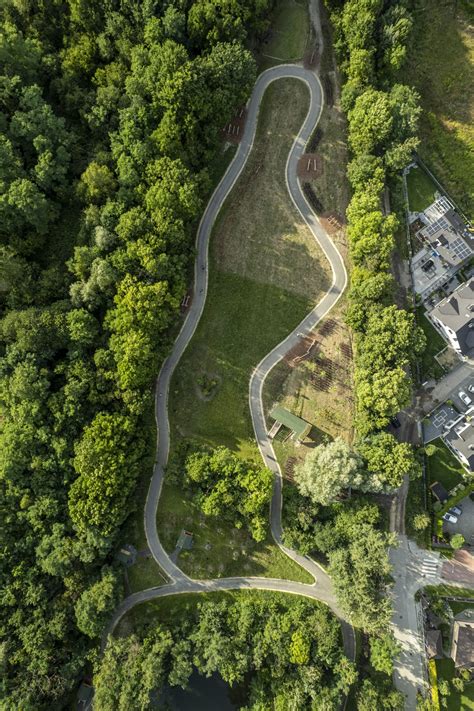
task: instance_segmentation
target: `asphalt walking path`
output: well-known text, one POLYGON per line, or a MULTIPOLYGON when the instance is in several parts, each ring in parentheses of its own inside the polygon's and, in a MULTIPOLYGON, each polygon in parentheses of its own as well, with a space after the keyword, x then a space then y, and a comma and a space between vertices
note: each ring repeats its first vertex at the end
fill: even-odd
POLYGON ((323 106, 323 93, 319 80, 315 74, 298 65, 280 65, 263 72, 258 78, 249 102, 245 129, 236 154, 210 199, 198 228, 192 304, 171 352, 163 364, 156 383, 155 414, 158 429, 157 456, 145 506, 144 518, 145 532, 150 550, 155 560, 170 579, 167 585, 138 592, 126 598, 116 610, 106 634, 111 633, 125 613, 141 602, 170 595, 226 590, 249 589, 271 590, 301 595, 325 602, 340 619, 346 656, 355 660, 355 638, 353 628, 337 604, 331 580, 325 571, 312 560, 282 545, 281 509, 282 503, 282 475, 266 430, 261 393, 265 379, 270 371, 301 339, 299 334, 308 334, 338 301, 348 281, 343 261, 336 247, 322 227, 303 194, 297 175, 298 160, 304 152, 307 141, 318 122, 323 106), (168 415, 168 397, 172 375, 194 333, 203 311, 207 294, 209 265, 208 254, 211 231, 219 211, 242 171, 252 148, 256 133, 259 110, 264 93, 271 83, 282 78, 293 78, 305 82, 310 92, 310 108, 288 157, 286 168, 286 183, 292 200, 327 257, 333 272, 332 285, 324 297, 298 326, 259 363, 252 374, 249 391, 249 402, 255 434, 264 461, 274 474, 274 490, 271 505, 271 528, 274 539, 285 553, 313 575, 316 581, 312 586, 288 580, 244 577, 198 581, 189 579, 171 559, 159 539, 156 523, 157 510, 170 448, 170 435, 168 415))

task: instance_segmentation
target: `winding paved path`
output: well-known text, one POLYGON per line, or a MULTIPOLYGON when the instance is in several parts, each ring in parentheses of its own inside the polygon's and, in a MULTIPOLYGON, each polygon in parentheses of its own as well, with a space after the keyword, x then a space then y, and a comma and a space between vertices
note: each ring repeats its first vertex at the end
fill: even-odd
POLYGON ((265 589, 301 595, 322 601, 330 607, 341 621, 345 651, 349 658, 355 659, 355 641, 353 629, 337 605, 331 581, 325 571, 312 560, 282 545, 281 509, 282 503, 282 476, 271 442, 268 438, 261 395, 265 379, 270 371, 300 340, 299 334, 309 333, 337 302, 346 286, 347 276, 342 258, 334 244, 323 229, 303 195, 297 176, 297 164, 307 142, 319 119, 323 104, 321 84, 315 74, 297 65, 279 65, 264 72, 258 78, 249 102, 245 131, 235 156, 209 201, 198 228, 194 288, 192 304, 171 352, 163 364, 157 380, 155 412, 158 431, 157 456, 145 506, 144 521, 147 540, 154 559, 171 580, 168 585, 138 592, 126 598, 116 610, 106 633, 111 633, 123 615, 138 603, 164 596, 187 593, 237 589, 265 589), (242 172, 253 145, 256 132, 259 108, 265 91, 272 82, 281 78, 294 78, 307 83, 310 95, 310 106, 305 120, 289 154, 286 167, 286 183, 292 200, 324 252, 331 266, 333 274, 332 285, 324 297, 299 325, 258 364, 251 377, 249 391, 249 404, 256 437, 264 462, 274 473, 274 491, 271 504, 271 528, 273 537, 282 550, 311 574, 317 581, 312 585, 286 580, 244 577, 197 581, 187 577, 170 558, 158 537, 156 515, 170 447, 170 437, 168 415, 168 397, 172 375, 194 333, 204 308, 208 283, 208 247, 213 224, 224 201, 242 172))

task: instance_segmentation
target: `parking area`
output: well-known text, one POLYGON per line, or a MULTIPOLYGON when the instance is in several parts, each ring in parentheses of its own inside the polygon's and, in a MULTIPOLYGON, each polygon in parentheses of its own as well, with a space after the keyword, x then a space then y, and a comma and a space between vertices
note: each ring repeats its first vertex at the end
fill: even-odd
POLYGON ((448 399, 452 400, 456 409, 461 413, 465 412, 474 405, 474 375, 465 379, 456 389, 452 391, 450 396, 448 399), (464 393, 464 397, 462 399, 458 393, 464 393))
MULTIPOLYGON (((429 413, 429 414, 423 421, 423 438, 425 443, 431 442, 449 429, 453 422, 458 419, 459 415, 466 413, 469 409, 474 407, 474 372, 469 370, 469 374, 450 389, 443 388, 443 380, 438 383, 430 394, 433 399, 437 393, 437 389, 442 390, 444 402, 429 413), (464 400, 460 397, 459 393, 464 393, 464 400)), ((462 372, 459 368, 458 371, 462 372)))
POLYGON ((462 509, 462 513, 458 518, 457 524, 444 522, 444 529, 452 535, 458 533, 462 534, 465 540, 468 545, 474 546, 474 503, 468 496, 457 505, 462 509))

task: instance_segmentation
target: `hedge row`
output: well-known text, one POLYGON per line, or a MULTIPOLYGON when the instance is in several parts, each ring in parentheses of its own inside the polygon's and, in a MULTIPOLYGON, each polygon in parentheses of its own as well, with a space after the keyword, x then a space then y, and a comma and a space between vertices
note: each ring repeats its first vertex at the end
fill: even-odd
POLYGON ((332 0, 328 2, 335 31, 336 48, 343 77, 342 104, 348 119, 348 136, 351 153, 348 176, 354 193, 347 210, 349 245, 353 266, 347 320, 355 332, 356 351, 355 380, 357 413, 356 426, 361 437, 386 427, 394 416, 409 403, 411 388, 409 364, 414 354, 421 352, 425 344, 423 332, 416 327, 413 314, 394 306, 394 280, 390 272, 397 218, 383 210, 384 186, 389 174, 399 170, 409 161, 418 141, 416 136, 420 111, 418 94, 411 88, 396 80, 405 57, 407 38, 413 21, 404 0, 387 5, 379 0, 349 0, 343 4, 332 0))

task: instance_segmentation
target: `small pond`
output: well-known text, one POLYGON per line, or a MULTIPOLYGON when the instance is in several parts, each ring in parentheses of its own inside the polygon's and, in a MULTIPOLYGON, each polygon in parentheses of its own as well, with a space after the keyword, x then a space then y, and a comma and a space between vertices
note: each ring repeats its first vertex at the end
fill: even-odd
POLYGON ((230 698, 231 688, 221 678, 217 673, 208 678, 194 672, 190 678, 188 687, 185 691, 179 687, 167 687, 163 695, 163 702, 159 704, 158 709, 171 709, 174 711, 235 711, 239 707, 233 703, 230 698))

